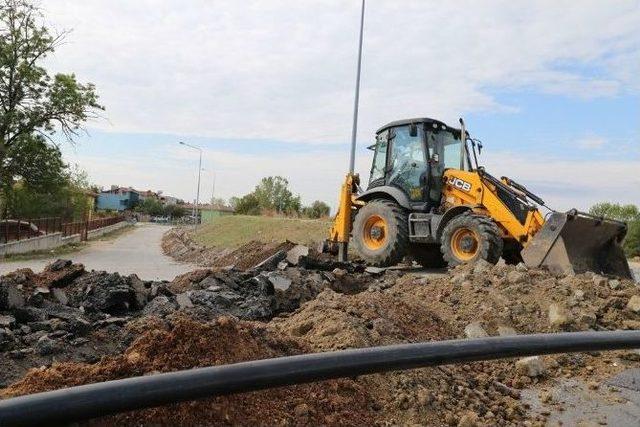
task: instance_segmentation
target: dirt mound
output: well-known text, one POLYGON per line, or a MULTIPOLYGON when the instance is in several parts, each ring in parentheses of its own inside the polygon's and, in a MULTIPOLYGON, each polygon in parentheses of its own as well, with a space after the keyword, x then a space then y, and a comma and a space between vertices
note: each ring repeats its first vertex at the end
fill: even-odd
MULTIPOLYGON (((56 364, 48 369, 31 371, 26 377, 3 392, 4 397, 26 394, 93 382, 142 375, 153 372, 167 372, 184 369, 296 354, 308 351, 303 345, 266 327, 223 317, 213 323, 205 324, 176 316, 167 327, 149 330, 139 338, 120 356, 108 357, 93 365, 79 364, 56 364)), ((282 425, 315 423, 342 425, 370 425, 373 421, 371 408, 374 404, 371 395, 359 384, 352 380, 334 380, 319 383, 276 389, 173 405, 104 418, 98 421, 105 424, 130 425, 150 424, 173 425, 282 425)))
MULTIPOLYGON (((634 305, 640 291, 632 282, 612 279, 589 273, 575 276, 557 277, 542 269, 529 270, 523 265, 511 266, 480 263, 472 266, 462 266, 441 277, 433 276, 405 275, 387 287, 370 286, 367 291, 354 295, 347 295, 325 290, 317 298, 285 317, 274 319, 271 323, 275 328, 302 340, 318 351, 418 341, 542 332, 640 328, 640 307, 634 305)), ((519 389, 534 386, 544 388, 556 378, 579 376, 588 381, 601 380, 626 368, 639 366, 637 353, 631 351, 587 353, 551 356, 519 361, 508 360, 424 369, 363 377, 368 389, 383 402, 385 421, 395 424, 454 424, 472 419, 483 425, 519 423, 531 416, 519 399, 519 389)), ((536 416, 539 423, 545 421, 543 416, 536 416)))
MULTIPOLYGON (((207 248, 195 242, 188 231, 183 228, 174 228, 163 235, 162 246, 164 253, 179 261, 190 262, 206 267, 222 268, 240 270, 247 270, 255 267, 275 256, 283 252, 285 253, 296 245, 292 242, 270 243, 264 243, 257 241, 251 241, 234 250, 219 248, 207 248)), ((275 268, 275 264, 283 259, 285 255, 282 255, 269 266, 270 269, 275 268)))
POLYGON ((212 261, 212 266, 225 267, 241 270, 246 270, 257 266, 280 252, 286 252, 295 246, 295 243, 290 242, 274 243, 263 243, 256 241, 251 241, 241 246, 232 252, 219 257, 212 261))
POLYGON ((402 342, 426 341, 450 338, 455 336, 446 323, 425 308, 420 302, 400 299, 390 293, 380 292, 365 292, 355 295, 343 295, 327 289, 316 298, 286 318, 275 318, 271 323, 274 327, 293 336, 301 337, 316 350, 324 351, 392 344, 402 342))
MULTIPOLYGON (((85 272, 73 278, 79 268, 63 263, 38 275, 26 270, 0 278, 0 320, 8 326, 0 327, 0 369, 18 376, 17 361, 28 367, 50 364, 54 360, 97 362, 97 356, 109 355, 95 365, 66 363, 35 371, 7 390, 8 395, 137 375, 306 352, 458 338, 560 331, 640 329, 640 290, 634 283, 590 273, 559 277, 541 269, 483 263, 459 267, 443 275, 423 275, 394 270, 367 269, 354 263, 351 269, 340 268, 311 255, 240 271, 233 269, 202 269, 180 276, 171 282, 143 282, 134 276, 124 277, 103 272, 85 272), (100 339, 133 345, 116 357, 114 348, 90 350, 100 339), (228 315, 265 323, 229 319, 228 315), (77 352, 72 349, 76 339, 81 339, 77 352)), ((496 425, 545 424, 545 414, 537 415, 520 398, 520 389, 547 390, 559 379, 576 377, 592 384, 628 368, 640 368, 640 353, 633 351, 571 354, 420 369, 265 391, 126 414, 110 420, 130 424, 155 424, 166 418, 168 424, 351 424, 496 425)), ((265 252, 247 247, 240 252, 253 262, 260 258, 285 253, 283 246, 273 245, 265 252)))
POLYGON ((173 282, 143 281, 134 275, 124 276, 114 273, 95 271, 87 272, 82 265, 59 259, 37 275, 30 270, 22 270, 0 277, 0 387, 20 378, 27 369, 36 366, 48 365, 57 360, 92 362, 103 356, 122 350, 136 335, 129 332, 126 326, 132 320, 149 316, 165 318, 177 312, 186 313, 196 319, 205 321, 228 315, 242 319, 267 321, 277 314, 294 310, 327 288, 359 291, 366 288, 372 278, 368 273, 350 274, 346 272, 321 272, 283 265, 272 271, 257 269, 246 271, 201 269, 179 276, 173 282))
POLYGON ((505 328, 512 328, 519 334, 561 331, 570 331, 620 329, 640 329, 640 306, 633 305, 640 297, 640 289, 633 281, 608 278, 590 272, 572 276, 555 276, 543 269, 529 269, 523 265, 513 266, 479 263, 474 265, 459 266, 443 278, 419 278, 401 282, 395 291, 424 301, 427 307, 447 320, 461 336, 468 323, 477 322, 491 335, 496 335, 505 328))
MULTIPOLYGON (((398 285, 387 289, 375 289, 355 295, 339 294, 327 289, 315 299, 285 318, 276 318, 271 323, 275 328, 293 336, 299 337, 316 351, 324 351, 401 343, 451 339, 457 334, 449 328, 448 323, 427 308, 425 302, 415 298, 406 298, 395 291, 398 285)), ((366 376, 359 379, 372 394, 376 396, 382 408, 380 421, 392 424, 456 424, 464 417, 472 417, 488 424, 513 423, 523 419, 525 410, 514 397, 518 392, 498 382, 494 375, 495 363, 478 363, 471 365, 436 368, 429 368, 379 375, 366 376)))

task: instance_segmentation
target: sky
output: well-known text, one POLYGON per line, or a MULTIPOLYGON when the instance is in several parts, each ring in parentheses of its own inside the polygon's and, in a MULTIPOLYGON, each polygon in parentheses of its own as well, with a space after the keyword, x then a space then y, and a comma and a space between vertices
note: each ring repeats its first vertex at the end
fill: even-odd
MULTIPOLYGON (((46 62, 52 72, 73 72, 81 82, 93 82, 106 109, 103 118, 86 123, 87 133, 62 147, 66 161, 80 165, 98 186, 118 185, 164 192, 188 200, 195 199, 198 152, 177 144, 182 140, 203 149, 202 199, 211 198, 215 173, 215 196, 227 198, 248 193, 263 176, 276 175, 287 177, 294 192, 300 194, 305 204, 320 198, 335 207, 341 182, 348 168, 360 0, 262 0, 258 1, 170 0, 49 0, 42 2, 47 24, 59 31, 72 29, 65 42, 46 62)), ((530 188, 556 209, 585 208, 600 201, 640 204, 640 1, 456 1, 368 0, 366 9, 356 168, 366 185, 371 161, 370 146, 377 128, 392 120, 430 116, 454 125, 462 115, 471 134, 485 144, 480 161, 495 176, 507 175, 530 188)))

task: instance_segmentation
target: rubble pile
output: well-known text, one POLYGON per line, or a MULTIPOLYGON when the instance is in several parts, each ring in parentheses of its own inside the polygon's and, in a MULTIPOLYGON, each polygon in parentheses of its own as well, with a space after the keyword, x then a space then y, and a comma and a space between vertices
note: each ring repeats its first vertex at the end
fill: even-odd
MULTIPOLYGON (((153 282, 102 272, 87 272, 80 266, 59 260, 39 275, 24 269, 0 278, 0 365, 5 385, 24 378, 4 390, 4 397, 97 381, 292 354, 412 342, 560 331, 640 329, 640 289, 632 282, 589 273, 558 277, 543 269, 480 263, 458 267, 445 274, 415 274, 407 270, 366 268, 359 264, 338 264, 301 246, 285 243, 265 258, 260 250, 251 251, 243 268, 205 268, 182 275, 170 282, 153 282)), ((122 424, 192 423, 231 424, 361 424, 496 425, 545 425, 548 411, 535 412, 521 396, 524 390, 538 390, 543 397, 553 382, 571 377, 594 385, 627 368, 640 368, 640 353, 632 350, 533 357, 411 370, 258 392, 177 405, 120 415, 112 420, 122 424)), ((562 404, 540 397, 543 405, 562 404)))
POLYGON ((453 270, 445 278, 422 278, 405 280, 393 289, 400 294, 412 293, 412 297, 424 300, 429 310, 438 313, 452 325, 460 336, 471 323, 481 327, 489 335, 516 333, 520 334, 567 331, 632 329, 640 329, 640 288, 632 281, 606 277, 589 272, 571 276, 556 276, 543 269, 529 269, 523 263, 516 266, 500 265, 494 266, 483 261, 472 265, 462 265, 453 270))
MULTIPOLYGON (((94 365, 69 363, 55 364, 49 369, 33 370, 23 379, 2 392, 3 398, 88 383, 177 370, 297 354, 310 351, 299 343, 264 326, 223 317, 206 324, 180 316, 167 318, 166 324, 150 327, 123 354, 104 358, 94 365)), ((341 379, 309 384, 183 403, 100 419, 104 425, 229 425, 274 425, 311 424, 342 425, 371 425, 374 421, 374 399, 364 387, 354 380, 341 379)))
POLYGON ((87 272, 82 265, 59 259, 37 274, 28 269, 19 270, 0 278, 0 386, 20 378, 30 367, 46 365, 59 360, 94 362, 104 355, 122 351, 131 341, 133 334, 125 327, 133 318, 148 317, 165 318, 176 312, 183 312, 204 322, 226 314, 240 319, 268 321, 277 314, 296 309, 302 304, 315 298, 318 293, 327 288, 352 292, 364 289, 374 278, 368 273, 350 274, 341 270, 334 272, 308 270, 296 267, 287 261, 285 252, 284 260, 278 262, 279 267, 272 270, 265 270, 259 266, 248 271, 201 269, 179 276, 172 281, 143 281, 134 274, 126 277, 115 273, 93 271, 87 272))
POLYGON ((202 246, 193 240, 188 231, 183 228, 173 228, 164 235, 162 242, 162 247, 165 254, 179 261, 190 262, 206 267, 216 267, 239 270, 247 270, 264 264, 273 269, 277 263, 285 259, 288 251, 297 245, 291 242, 273 243, 264 243, 256 241, 248 242, 233 251, 227 248, 210 248, 202 246))

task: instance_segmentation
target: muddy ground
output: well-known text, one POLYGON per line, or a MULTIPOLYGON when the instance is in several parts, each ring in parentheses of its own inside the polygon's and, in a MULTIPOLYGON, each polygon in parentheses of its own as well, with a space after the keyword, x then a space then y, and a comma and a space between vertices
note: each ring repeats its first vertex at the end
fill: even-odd
MULTIPOLYGON (((342 265, 317 258, 291 243, 270 246, 260 245, 224 255, 216 266, 195 271, 168 282, 142 281, 138 277, 87 271, 81 266, 60 260, 38 274, 26 269, 0 277, 0 381, 2 398, 105 380, 286 355, 348 348, 458 338, 560 331, 640 329, 640 292, 634 283, 592 274, 558 277, 544 270, 530 270, 523 266, 492 265, 484 263, 456 268, 440 277, 425 277, 407 270, 379 270, 357 265, 342 265)), ((638 422, 637 403, 624 385, 606 385, 614 376, 640 366, 640 355, 636 350, 561 355, 430 368, 336 380, 179 404, 96 420, 91 424, 146 425, 305 425, 525 425, 638 422), (593 416, 583 398, 597 398, 604 409, 593 416), (628 418, 614 418, 625 410, 628 418)))

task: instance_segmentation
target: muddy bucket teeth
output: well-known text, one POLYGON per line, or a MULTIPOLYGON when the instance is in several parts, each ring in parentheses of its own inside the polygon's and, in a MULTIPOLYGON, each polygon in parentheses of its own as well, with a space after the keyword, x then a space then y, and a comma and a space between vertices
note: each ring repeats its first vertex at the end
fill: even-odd
POLYGON ((526 265, 532 267, 546 266, 552 272, 568 274, 590 271, 601 274, 632 279, 631 272, 622 248, 622 243, 627 232, 627 226, 623 222, 597 217, 573 210, 566 213, 554 212, 547 219, 543 227, 523 250, 521 254, 526 265))

